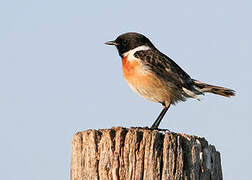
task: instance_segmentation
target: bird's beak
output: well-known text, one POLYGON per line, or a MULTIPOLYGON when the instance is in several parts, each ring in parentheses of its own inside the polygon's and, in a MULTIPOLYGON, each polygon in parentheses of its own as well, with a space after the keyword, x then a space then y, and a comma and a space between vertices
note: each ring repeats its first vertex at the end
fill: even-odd
POLYGON ((114 41, 109 41, 104 43, 107 45, 113 45, 115 46, 120 45, 114 41))

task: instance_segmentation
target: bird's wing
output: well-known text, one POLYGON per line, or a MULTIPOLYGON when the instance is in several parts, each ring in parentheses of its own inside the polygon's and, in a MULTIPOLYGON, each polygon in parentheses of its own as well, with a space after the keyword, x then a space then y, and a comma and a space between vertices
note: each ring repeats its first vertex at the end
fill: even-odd
POLYGON ((185 88, 189 90, 192 90, 193 86, 193 82, 189 75, 184 71, 171 59, 157 50, 149 50, 145 51, 138 51, 133 55, 136 57, 140 59, 143 64, 159 77, 165 81, 174 84, 176 87, 181 88, 185 88))

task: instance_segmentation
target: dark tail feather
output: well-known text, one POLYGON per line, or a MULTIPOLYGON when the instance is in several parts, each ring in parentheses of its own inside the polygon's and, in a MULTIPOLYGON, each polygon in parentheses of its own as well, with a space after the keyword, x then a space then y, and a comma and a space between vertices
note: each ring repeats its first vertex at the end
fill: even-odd
POLYGON ((201 82, 196 80, 193 80, 194 84, 196 90, 200 91, 201 93, 208 92, 219 95, 227 97, 235 96, 235 91, 231 89, 226 88, 218 86, 211 85, 204 83, 201 82))

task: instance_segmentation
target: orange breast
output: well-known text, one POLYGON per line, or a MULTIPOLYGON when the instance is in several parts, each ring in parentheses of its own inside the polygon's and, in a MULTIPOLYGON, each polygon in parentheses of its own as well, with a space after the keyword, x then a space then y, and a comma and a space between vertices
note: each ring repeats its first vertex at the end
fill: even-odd
POLYGON ((122 59, 122 65, 123 75, 125 79, 130 85, 135 86, 140 86, 147 87, 148 85, 154 83, 150 81, 152 81, 156 78, 152 76, 154 75, 153 74, 146 70, 143 66, 137 59, 129 60, 128 61, 128 57, 126 57, 122 59))
POLYGON ((181 93, 177 95, 178 91, 174 91, 173 87, 169 87, 168 84, 159 78, 152 72, 148 70, 136 59, 129 60, 127 56, 122 59, 122 65, 123 75, 125 79, 130 86, 136 93, 142 97, 151 101, 164 103, 167 104, 173 103, 182 98, 181 93))
POLYGON ((166 90, 162 87, 164 86, 162 82, 152 73, 144 68, 142 64, 136 59, 129 61, 127 57, 126 57, 122 59, 122 63, 123 75, 125 79, 130 86, 136 93, 145 98, 150 100, 155 101, 161 102, 163 99, 163 93, 165 92, 160 92, 166 90))
POLYGON ((142 67, 141 67, 142 65, 135 59, 130 61, 128 60, 128 56, 127 56, 122 59, 122 66, 123 74, 124 78, 128 81, 129 80, 135 76, 136 76, 140 73, 137 72, 140 72, 142 67))

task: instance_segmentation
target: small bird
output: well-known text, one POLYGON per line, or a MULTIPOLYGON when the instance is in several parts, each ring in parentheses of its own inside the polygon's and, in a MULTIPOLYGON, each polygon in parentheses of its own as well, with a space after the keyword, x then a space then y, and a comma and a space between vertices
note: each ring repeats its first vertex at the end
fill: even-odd
POLYGON ((147 37, 141 34, 133 32, 129 32, 121 35, 116 38, 116 40, 106 42, 107 45, 114 45, 117 49, 122 60, 122 69, 124 78, 131 88, 140 96, 151 101, 161 103, 163 107, 161 112, 151 127, 151 129, 158 129, 160 123, 169 108, 171 104, 175 104, 180 101, 184 101, 188 98, 193 98, 200 100, 197 95, 203 95, 207 92, 227 97, 234 96, 235 92, 234 90, 213 85, 206 84, 192 78, 170 58, 158 50, 147 37))

